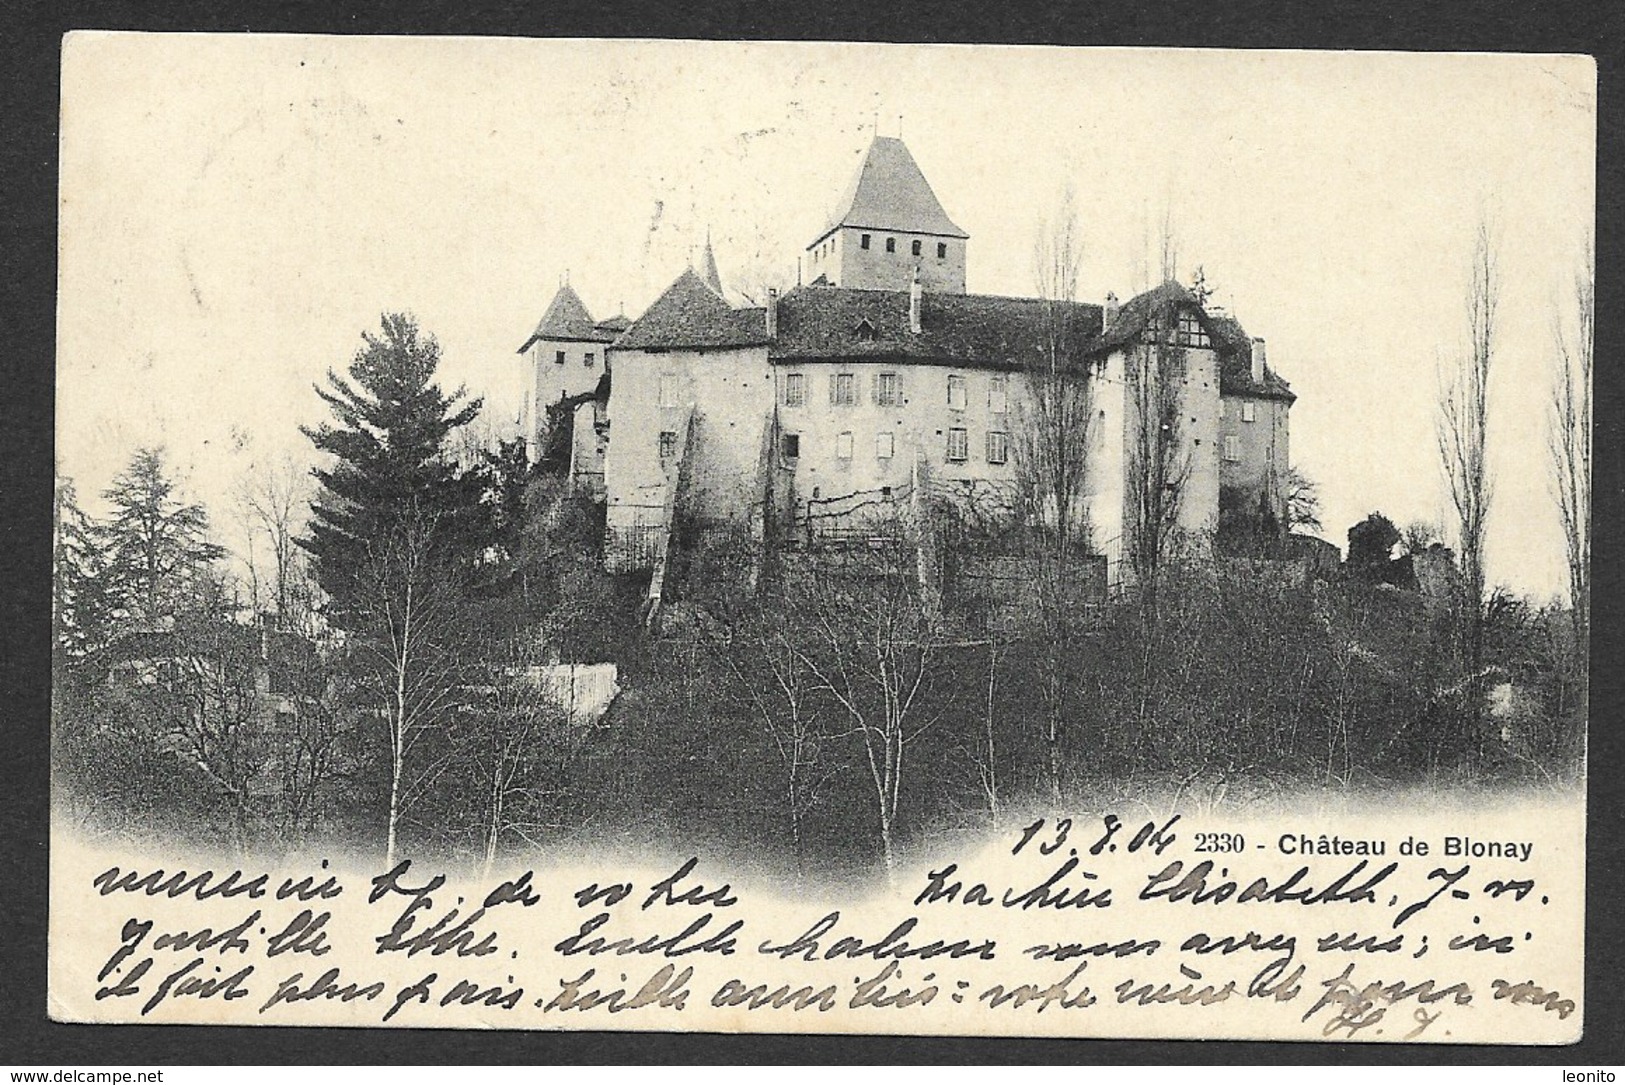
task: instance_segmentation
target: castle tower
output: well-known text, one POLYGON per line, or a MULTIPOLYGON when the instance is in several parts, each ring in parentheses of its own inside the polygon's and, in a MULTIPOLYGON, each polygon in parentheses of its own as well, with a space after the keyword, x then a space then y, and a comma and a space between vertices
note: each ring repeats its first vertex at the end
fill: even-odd
POLYGON ((900 139, 877 136, 869 147, 831 222, 807 248, 809 281, 856 289, 909 290, 917 271, 923 289, 938 293, 966 293, 966 234, 947 215, 910 152, 900 139))
POLYGON ((595 391, 607 369, 607 348, 630 323, 621 315, 597 322, 575 290, 567 283, 562 283, 537 326, 517 352, 526 359, 523 369, 526 378, 519 420, 522 432, 529 440, 531 457, 539 455, 549 419, 548 409, 560 401, 586 395, 595 391))

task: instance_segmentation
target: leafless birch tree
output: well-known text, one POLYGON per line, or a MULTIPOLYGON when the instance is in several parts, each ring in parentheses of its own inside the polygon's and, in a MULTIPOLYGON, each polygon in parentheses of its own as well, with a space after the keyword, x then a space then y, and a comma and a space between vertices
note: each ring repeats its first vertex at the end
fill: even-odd
POLYGON ((408 811, 446 768, 443 755, 420 764, 417 755, 426 748, 425 737, 449 724, 467 692, 461 643, 466 612, 454 569, 437 557, 433 523, 423 516, 403 515, 396 528, 383 538, 368 541, 368 556, 359 574, 354 604, 361 618, 353 646, 388 729, 389 765, 386 865, 395 865, 401 824, 408 811))
POLYGON ((766 737, 782 769, 783 807, 798 874, 804 861, 804 824, 808 811, 833 771, 826 756, 831 743, 849 736, 828 726, 816 691, 817 680, 806 662, 805 630, 799 620, 804 616, 795 599, 765 585, 760 593, 741 593, 732 607, 714 606, 711 617, 717 622, 706 639, 710 654, 730 679, 725 688, 766 737))
POLYGON ((908 768, 908 748, 936 721, 921 712, 922 693, 939 647, 940 623, 914 582, 912 564, 900 555, 867 555, 863 571, 820 569, 791 588, 792 612, 804 631, 793 649, 808 672, 810 689, 833 700, 861 742, 861 753, 873 791, 884 866, 890 875, 895 868, 899 801, 908 768))
POLYGON ((528 678, 537 661, 534 655, 513 656, 509 665, 494 667, 483 703, 477 706, 481 733, 477 736, 483 769, 483 863, 488 877, 504 844, 512 839, 533 848, 545 844, 545 832, 558 827, 548 810, 560 792, 556 775, 567 763, 571 750, 571 705, 560 704, 554 690, 528 678))

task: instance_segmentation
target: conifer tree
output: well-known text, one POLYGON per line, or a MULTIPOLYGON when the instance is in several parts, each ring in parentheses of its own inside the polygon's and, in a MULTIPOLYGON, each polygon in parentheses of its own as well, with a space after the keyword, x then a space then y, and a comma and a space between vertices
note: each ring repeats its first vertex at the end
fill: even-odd
POLYGON ((423 537, 437 560, 453 564, 479 553, 479 479, 459 473, 447 452, 447 437, 476 418, 481 402, 466 400, 462 388, 447 396, 434 379, 442 352, 436 339, 422 335, 412 316, 385 313, 380 334, 366 333, 345 378, 330 370, 327 388, 316 389, 332 411, 336 422, 302 430, 319 450, 335 457, 331 466, 313 471, 322 488, 313 504, 308 537, 298 541, 314 558, 319 584, 331 599, 330 617, 343 628, 354 627, 358 585, 367 579, 368 564, 383 543, 410 525, 415 537, 423 537))
POLYGON ((107 570, 108 552, 95 521, 79 506, 73 481, 59 476, 55 488, 53 550, 53 631, 55 647, 67 661, 80 659, 104 646, 112 636, 117 602, 107 570))
POLYGON ((225 555, 224 548, 209 540, 209 519, 202 505, 181 501, 176 481, 168 475, 162 449, 140 448, 103 496, 112 505, 111 517, 96 529, 106 563, 106 588, 113 606, 134 625, 154 628, 187 609, 210 566, 225 555))

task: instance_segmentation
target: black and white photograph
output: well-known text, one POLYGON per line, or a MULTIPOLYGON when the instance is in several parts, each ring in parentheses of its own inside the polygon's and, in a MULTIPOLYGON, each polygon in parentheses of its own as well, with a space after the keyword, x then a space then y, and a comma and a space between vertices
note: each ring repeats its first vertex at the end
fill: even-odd
POLYGON ((63 41, 52 635, 50 1009, 78 1022, 1570 1044, 1583 1030, 1597 72, 1588 56, 75 32, 63 41))

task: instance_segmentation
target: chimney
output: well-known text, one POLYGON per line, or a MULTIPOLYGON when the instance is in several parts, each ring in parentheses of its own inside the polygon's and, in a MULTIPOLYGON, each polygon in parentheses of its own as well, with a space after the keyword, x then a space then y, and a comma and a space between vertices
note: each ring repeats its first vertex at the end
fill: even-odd
POLYGON ((1264 380, 1266 357, 1265 339, 1256 337, 1252 339, 1251 362, 1251 378, 1254 383, 1260 383, 1264 380))
POLYGON ((1120 312, 1120 306, 1118 296, 1113 292, 1109 292, 1106 296, 1103 317, 1102 332, 1109 330, 1117 319, 1120 312))
POLYGON ((909 326, 911 334, 920 334, 922 330, 922 313, 923 291, 919 274, 919 266, 916 264, 909 292, 909 326))
POLYGON ((777 288, 769 288, 767 292, 766 309, 766 332, 769 339, 777 339, 777 315, 778 293, 777 288))

